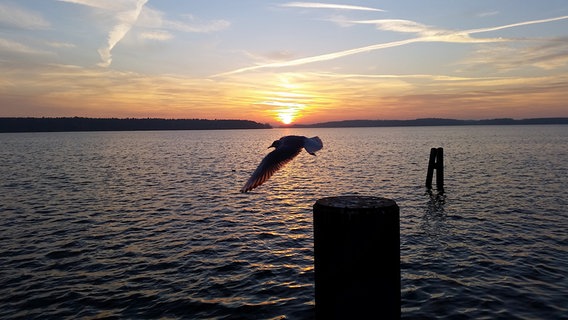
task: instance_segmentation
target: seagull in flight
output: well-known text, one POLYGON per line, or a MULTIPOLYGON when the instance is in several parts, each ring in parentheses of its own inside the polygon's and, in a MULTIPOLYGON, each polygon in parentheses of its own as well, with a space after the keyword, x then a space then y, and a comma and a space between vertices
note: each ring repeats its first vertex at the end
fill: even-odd
POLYGON ((259 186, 269 179, 274 173, 299 154, 303 148, 310 154, 315 156, 315 152, 323 148, 323 144, 320 138, 317 136, 310 138, 303 136, 290 135, 282 137, 278 140, 274 141, 269 148, 274 147, 275 149, 268 154, 264 158, 243 187, 241 188, 240 192, 245 193, 259 186))

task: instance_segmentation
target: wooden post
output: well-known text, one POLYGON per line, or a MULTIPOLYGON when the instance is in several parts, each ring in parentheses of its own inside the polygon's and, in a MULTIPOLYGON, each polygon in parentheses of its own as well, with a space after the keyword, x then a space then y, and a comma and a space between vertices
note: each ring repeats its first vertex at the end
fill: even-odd
POLYGON ((436 185, 437 189, 440 193, 444 191, 444 168, 443 151, 443 147, 442 149, 441 147, 437 149, 436 159, 436 185))
POLYGON ((428 189, 432 189, 432 182, 434 169, 436 165, 436 159, 437 149, 435 148, 431 148, 429 160, 428 167, 427 171, 426 184, 425 184, 428 189))
POLYGON ((436 171, 436 186, 439 191, 443 192, 444 188, 443 186, 444 182, 444 170, 443 165, 444 167, 443 154, 443 148, 431 148, 428 167, 427 171, 426 184, 426 188, 431 189, 432 185, 433 176, 434 168, 436 171))
POLYGON ((322 320, 343 319, 401 319, 400 256, 400 231, 399 208, 395 201, 386 198, 363 196, 340 196, 323 198, 316 201, 313 207, 315 274, 315 307, 316 319, 322 320))

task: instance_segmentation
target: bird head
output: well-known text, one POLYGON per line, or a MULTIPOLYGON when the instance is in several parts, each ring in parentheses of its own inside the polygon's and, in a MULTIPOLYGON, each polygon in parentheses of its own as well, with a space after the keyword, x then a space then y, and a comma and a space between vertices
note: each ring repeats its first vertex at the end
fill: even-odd
POLYGON ((267 148, 275 147, 273 148, 278 148, 279 144, 280 146, 281 141, 280 140, 276 140, 267 148))

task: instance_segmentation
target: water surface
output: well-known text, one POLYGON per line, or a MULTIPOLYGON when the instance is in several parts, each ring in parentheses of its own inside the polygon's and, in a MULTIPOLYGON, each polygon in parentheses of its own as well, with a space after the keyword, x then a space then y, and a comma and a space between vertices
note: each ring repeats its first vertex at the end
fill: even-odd
POLYGON ((568 314, 568 216, 567 209, 568 169, 568 126, 543 126, 502 126, 188 131, 48 133, 0 133, 0 318, 5 319, 140 319, 163 318, 218 319, 308 319, 314 316, 312 205, 321 197, 344 195, 370 195, 395 199, 401 210, 402 317, 408 319, 562 319, 568 314), (315 158, 304 152, 260 187, 245 195, 238 192, 274 140, 286 134, 319 135, 325 145, 315 158), (446 194, 428 193, 423 186, 431 147, 444 147, 446 194))

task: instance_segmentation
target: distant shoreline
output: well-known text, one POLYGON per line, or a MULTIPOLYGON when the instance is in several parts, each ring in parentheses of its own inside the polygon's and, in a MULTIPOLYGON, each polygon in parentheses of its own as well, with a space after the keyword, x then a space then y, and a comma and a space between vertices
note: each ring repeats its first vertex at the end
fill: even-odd
POLYGON ((537 118, 521 119, 517 120, 509 118, 490 119, 482 120, 464 120, 437 118, 426 118, 410 120, 350 120, 326 122, 306 125, 292 125, 288 127, 301 128, 331 128, 354 127, 397 127, 420 126, 456 126, 479 125, 532 125, 555 124, 568 124, 568 118, 557 117, 555 118, 537 118))
POLYGON ((72 117, 50 118, 34 118, 16 117, 12 118, 4 117, 0 119, 0 132, 68 132, 91 131, 147 131, 170 130, 219 130, 242 129, 268 129, 273 128, 268 124, 263 124, 247 120, 217 120, 195 119, 170 119, 148 118, 94 118, 72 117))
MULTIPOLYGON (((196 119, 172 119, 150 118, 96 118, 74 117, 41 118, 27 117, 0 117, 0 133, 17 132, 68 132, 91 131, 154 131, 177 130, 217 130, 240 129, 272 129, 269 123, 263 124, 248 120, 218 120, 196 119)), ((429 118, 409 120, 350 120, 326 122, 305 125, 299 124, 285 126, 281 128, 337 128, 360 127, 398 127, 421 126, 457 126, 480 125, 535 125, 568 124, 568 118, 558 117, 554 118, 533 118, 516 120, 509 118, 478 120, 465 120, 434 118, 429 118)))

